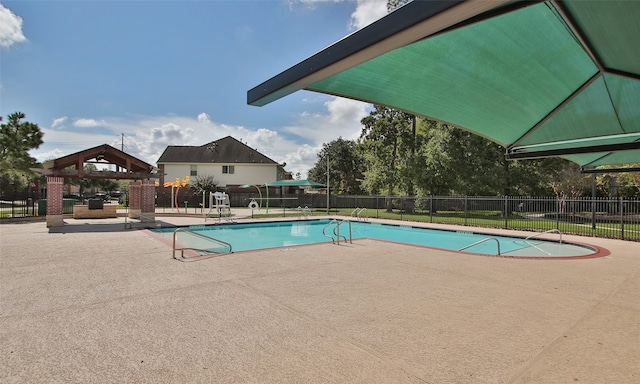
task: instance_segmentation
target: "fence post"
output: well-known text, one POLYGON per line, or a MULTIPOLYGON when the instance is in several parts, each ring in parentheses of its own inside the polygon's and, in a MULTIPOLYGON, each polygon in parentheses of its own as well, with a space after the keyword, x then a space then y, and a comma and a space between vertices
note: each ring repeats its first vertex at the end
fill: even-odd
POLYGON ((433 221, 433 195, 430 195, 430 203, 429 207, 430 223, 434 222, 433 221))
POLYGON ((504 228, 507 229, 508 227, 508 213, 509 215, 508 208, 508 196, 505 195, 504 199, 505 197, 504 203, 505 201, 504 208, 504 228))
POLYGON ((468 224, 467 218, 468 214, 468 204, 467 206, 468 201, 468 197, 466 194, 464 197, 464 226, 467 226, 468 224))
POLYGON ((624 201, 623 197, 620 197, 620 205, 619 209, 620 213, 620 225, 621 229, 620 233, 621 235, 621 239, 624 240, 625 239, 624 228, 624 215, 623 213, 624 201))
POLYGON ((556 229, 560 230, 559 229, 559 224, 560 206, 560 199, 558 198, 556 198, 556 229))

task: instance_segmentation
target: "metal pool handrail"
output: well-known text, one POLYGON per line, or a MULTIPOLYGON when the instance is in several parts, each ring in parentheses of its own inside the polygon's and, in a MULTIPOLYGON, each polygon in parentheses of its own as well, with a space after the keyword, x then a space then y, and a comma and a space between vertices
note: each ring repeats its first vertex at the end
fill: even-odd
POLYGON ((560 244, 562 244, 562 232, 558 229, 552 229, 532 235, 525 238, 525 242, 530 239, 537 237, 544 234, 551 233, 558 233, 560 238, 560 244))
POLYGON ((342 220, 337 222, 336 226, 334 229, 334 234, 336 234, 337 239, 337 243, 339 246, 340 242, 340 237, 344 237, 345 243, 347 240, 346 236, 340 235, 340 227, 344 222, 348 222, 349 230, 349 242, 352 243, 352 232, 351 221, 349 220, 342 220))
POLYGON ((498 240, 499 239, 497 239, 493 237, 488 237, 490 238, 485 238, 483 239, 466 246, 462 248, 458 249, 458 251, 462 251, 466 249, 470 248, 476 245, 483 243, 487 241, 492 240, 496 241, 498 251, 497 255, 500 256, 501 254, 500 244, 498 240))
POLYGON ((322 232, 324 236, 331 239, 333 243, 335 243, 335 239, 331 236, 327 235, 325 231, 327 227, 328 227, 332 224, 338 221, 335 219, 334 219, 329 222, 323 227, 322 232))
POLYGON ((301 206, 298 206, 297 209, 299 218, 303 218, 301 217, 308 218, 311 214, 312 216, 312 210, 307 206, 306 205, 303 209, 301 206))
POLYGON ((366 220, 366 214, 364 218, 362 218, 363 211, 365 214, 367 210, 367 208, 365 207, 363 208, 356 208, 352 211, 351 216, 357 218, 358 221, 362 220, 360 219, 366 220))
POLYGON ((212 249, 202 249, 189 247, 176 248, 177 243, 176 241, 178 232, 185 232, 198 238, 203 240, 208 241, 217 245, 223 245, 228 247, 229 249, 228 253, 232 253, 232 245, 224 241, 209 237, 184 228, 179 228, 174 231, 173 236, 173 259, 180 260, 176 256, 176 250, 181 250, 181 257, 184 258, 184 250, 191 250, 209 253, 217 253, 210 250, 212 249))
POLYGON ((331 239, 334 244, 340 244, 340 237, 344 238, 345 242, 348 239, 344 235, 340 235, 340 227, 344 222, 348 222, 349 230, 349 242, 352 243, 352 229, 350 220, 341 220, 333 219, 328 223, 324 226, 322 231, 324 236, 331 239), (336 237, 330 236, 326 234, 326 229, 333 224, 336 224, 334 228, 333 227, 333 232, 336 237))

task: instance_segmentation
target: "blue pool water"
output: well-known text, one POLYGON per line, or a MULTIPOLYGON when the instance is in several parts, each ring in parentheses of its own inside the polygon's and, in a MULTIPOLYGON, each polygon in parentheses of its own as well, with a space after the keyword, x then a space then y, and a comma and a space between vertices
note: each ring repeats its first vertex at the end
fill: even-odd
MULTIPOLYGON (((580 256, 592 254, 594 250, 586 247, 538 240, 525 240, 520 238, 506 237, 460 231, 451 231, 420 228, 410 226, 351 221, 352 239, 368 238, 452 250, 457 250, 473 243, 490 237, 499 240, 502 255, 527 256, 580 256)), ((261 249, 284 247, 331 242, 331 240, 323 235, 323 228, 329 224, 329 220, 309 220, 307 221, 296 221, 205 226, 194 226, 187 229, 199 234, 221 240, 231 244, 234 252, 261 249)), ((469 252, 492 255, 497 255, 497 241, 491 240, 465 250, 469 252)), ((175 230, 171 228, 153 229, 153 232, 163 235, 172 235, 175 230)), ((349 238, 349 222, 344 222, 340 228, 340 234, 349 238)), ((333 224, 324 231, 328 234, 333 234, 333 224)))

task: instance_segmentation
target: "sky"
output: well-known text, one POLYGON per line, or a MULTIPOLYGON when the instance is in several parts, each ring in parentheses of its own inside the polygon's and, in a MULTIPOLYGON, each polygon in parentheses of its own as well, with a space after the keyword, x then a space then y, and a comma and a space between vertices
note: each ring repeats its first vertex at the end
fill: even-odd
POLYGON ((109 144, 153 165, 168 145, 199 146, 230 135, 280 163, 286 163, 285 169, 304 178, 315 163, 322 145, 338 138, 357 139, 362 127, 360 120, 368 114, 372 106, 360 102, 301 90, 260 108, 246 104, 247 91, 386 14, 386 0, 346 0, 110 1, 23 1, 0 1, 0 114, 4 119, 13 112, 24 112, 27 121, 37 124, 44 133, 43 144, 29 153, 41 162, 104 144, 109 144))

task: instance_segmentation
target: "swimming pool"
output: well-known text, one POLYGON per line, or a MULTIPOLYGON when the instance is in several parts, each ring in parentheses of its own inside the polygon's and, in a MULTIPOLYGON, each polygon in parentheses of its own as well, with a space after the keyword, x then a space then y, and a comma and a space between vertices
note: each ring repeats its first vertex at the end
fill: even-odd
MULTIPOLYGON (((465 231, 456 231, 422 228, 406 225, 396 225, 356 221, 350 221, 353 240, 367 238, 451 250, 457 250, 483 240, 489 239, 465 250, 465 252, 489 255, 498 255, 498 242, 501 256, 517 257, 568 257, 587 256, 596 254, 598 250, 587 246, 549 241, 490 235, 465 231)), ((195 233, 223 241, 231 244, 234 252, 252 250, 287 247, 330 242, 333 241, 324 234, 333 235, 335 224, 328 220, 301 220, 261 223, 212 225, 206 226, 193 226, 185 228, 195 233)), ((156 234, 167 237, 172 237, 176 228, 161 228, 151 230, 156 234)), ((349 238, 349 223, 345 222, 340 226, 340 234, 349 238)))

